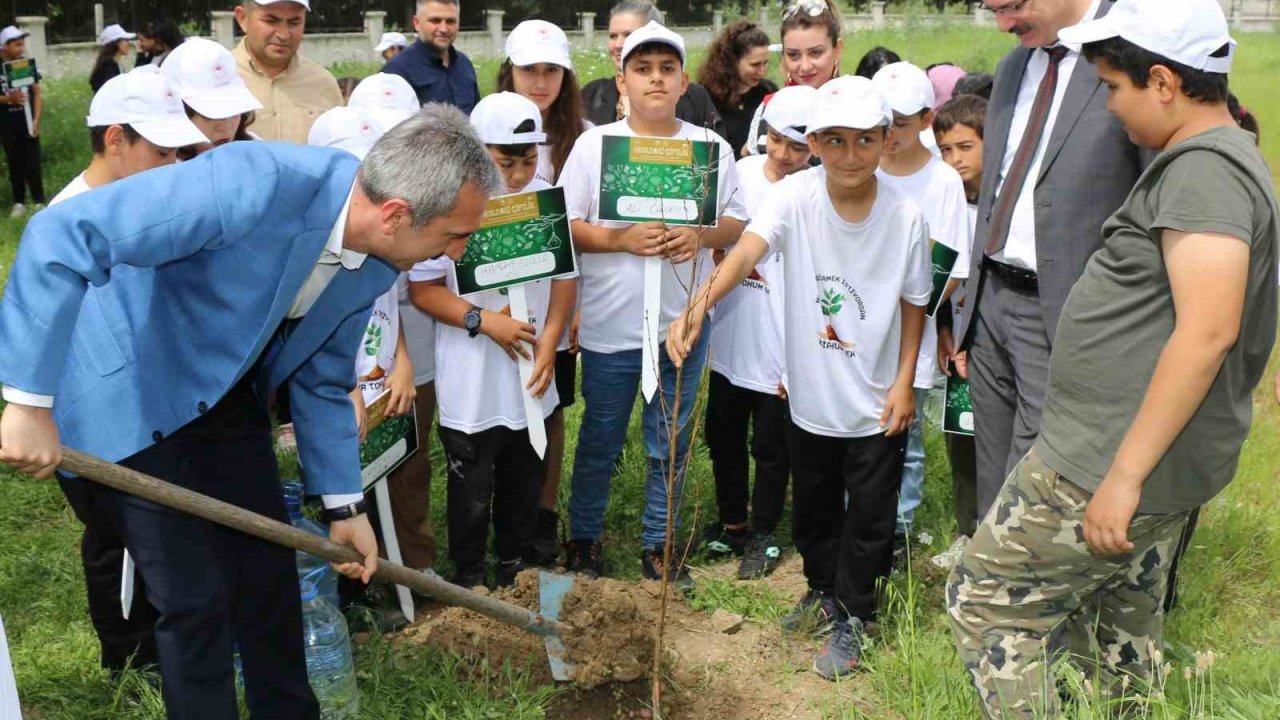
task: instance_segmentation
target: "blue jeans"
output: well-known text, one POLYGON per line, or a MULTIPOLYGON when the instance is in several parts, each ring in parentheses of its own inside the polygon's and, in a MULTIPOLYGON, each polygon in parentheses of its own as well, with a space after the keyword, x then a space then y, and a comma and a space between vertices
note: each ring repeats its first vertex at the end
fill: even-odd
MULTIPOLYGON (((581 391, 585 403, 573 469, 569 517, 571 538, 599 540, 603 534, 605 515, 615 463, 626 441, 628 425, 641 379, 641 349, 602 354, 583 349, 581 391)), ((684 376, 680 401, 676 457, 679 470, 673 499, 678 509, 685 474, 694 407, 706 356, 709 328, 704 327, 700 340, 679 371, 670 361, 662 345, 659 352, 660 386, 652 401, 645 404, 643 410, 643 432, 648 461, 645 488, 646 505, 642 518, 642 541, 645 548, 660 547, 664 543, 667 511, 666 480, 669 464, 669 413, 674 408, 677 373, 682 372, 684 376)))
POLYGON ((909 432, 900 492, 898 501, 895 534, 906 536, 911 533, 915 508, 919 506, 922 500, 925 475, 924 414, 924 405, 930 390, 915 388, 916 411, 909 432))

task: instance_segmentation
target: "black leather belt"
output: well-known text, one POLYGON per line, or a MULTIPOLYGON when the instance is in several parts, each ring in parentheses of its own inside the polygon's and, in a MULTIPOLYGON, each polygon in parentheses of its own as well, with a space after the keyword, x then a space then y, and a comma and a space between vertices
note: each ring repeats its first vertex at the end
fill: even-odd
POLYGON ((1031 292, 1038 292, 1038 278, 1035 272, 1008 264, 996 261, 988 256, 983 256, 983 267, 988 271, 999 277, 1004 284, 1012 289, 1031 292))

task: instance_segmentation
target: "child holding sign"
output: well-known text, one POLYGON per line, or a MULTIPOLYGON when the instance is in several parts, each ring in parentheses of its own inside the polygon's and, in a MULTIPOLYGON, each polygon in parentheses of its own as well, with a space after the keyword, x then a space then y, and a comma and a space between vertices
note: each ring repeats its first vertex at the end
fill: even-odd
POLYGON ((701 342, 690 355, 677 397, 678 370, 659 348, 661 331, 686 307, 698 270, 710 267, 703 247, 725 247, 738 238, 745 217, 731 147, 714 132, 678 120, 675 107, 688 86, 683 38, 653 21, 627 37, 617 81, 630 101, 628 118, 583 132, 560 174, 577 248, 581 252, 582 314, 579 335, 582 359, 582 391, 585 403, 573 473, 570 507, 569 569, 595 576, 603 572, 601 537, 614 464, 624 444, 638 384, 644 388, 644 440, 648 459, 642 541, 642 568, 647 578, 666 576, 685 584, 688 576, 679 560, 664 571, 670 441, 676 435, 676 479, 673 500, 677 504, 706 344, 701 342), (662 397, 656 396, 660 377, 662 397))
POLYGON ((3 62, 4 71, 0 76, 0 138, 6 157, 13 196, 13 204, 10 217, 17 218, 26 214, 26 190, 30 190, 35 211, 43 208, 45 201, 40 154, 39 133, 43 104, 43 95, 40 83, 41 76, 34 66, 34 61, 25 57, 27 32, 14 26, 9 26, 0 31, 0 58, 3 62))
MULTIPOLYGON (((575 279, 538 280, 505 290, 466 291, 460 284, 479 284, 484 276, 480 271, 464 275, 458 264, 469 262, 473 254, 488 255, 482 230, 470 239, 467 253, 458 263, 448 257, 420 263, 410 272, 410 294, 415 304, 437 320, 436 369, 439 433, 448 462, 448 525, 450 558, 455 566, 454 582, 466 588, 485 584, 488 525, 492 516, 499 564, 495 584, 508 587, 532 558, 538 504, 544 475, 545 430, 538 448, 531 441, 530 424, 540 429, 559 404, 553 381, 556 346, 568 323, 577 297, 575 279), (532 373, 524 383, 516 365, 520 358, 532 362, 532 373), (527 304, 528 321, 518 320, 518 292, 527 304), (532 405, 541 416, 529 419, 526 392, 539 401, 532 405)), ((538 145, 546 140, 540 111, 534 102, 512 92, 489 94, 472 110, 471 121, 502 175, 507 193, 530 193, 551 187, 533 177, 538 165, 538 145)), ((530 202, 538 209, 541 194, 491 200, 484 228, 501 214, 538 220, 538 215, 521 211, 530 202)), ((542 258, 547 252, 522 259, 542 258)))
POLYGON ((789 176, 778 182, 712 280, 697 290, 697 302, 671 324, 666 343, 668 353, 677 364, 695 356, 708 308, 737 287, 769 252, 783 252, 786 383, 791 410, 790 451, 793 488, 793 534, 810 588, 793 612, 782 620, 785 629, 813 628, 830 634, 813 667, 828 680, 849 674, 861 663, 863 624, 875 618, 877 587, 890 573, 895 510, 909 426, 915 410, 913 385, 926 304, 931 296, 927 227, 915 202, 879 181, 875 173, 893 114, 884 97, 867 78, 847 76, 831 80, 820 89, 806 124, 808 142, 823 166, 789 176))
MULTIPOLYGON (((968 274, 972 230, 968 218, 964 184, 958 173, 935 156, 922 142, 922 133, 931 128, 935 95, 931 81, 923 70, 909 63, 897 62, 885 66, 875 74, 873 81, 887 99, 894 114, 894 124, 889 134, 877 176, 880 181, 916 202, 925 219, 935 257, 933 271, 943 281, 942 295, 934 300, 941 304, 968 274)), ((917 412, 910 430, 895 530, 895 550, 904 550, 910 534, 915 509, 922 500, 925 469, 925 456, 922 408, 929 389, 933 387, 935 375, 937 332, 933 321, 927 319, 916 369, 915 388, 917 412)), ((931 302, 928 315, 933 316, 935 305, 931 302)))

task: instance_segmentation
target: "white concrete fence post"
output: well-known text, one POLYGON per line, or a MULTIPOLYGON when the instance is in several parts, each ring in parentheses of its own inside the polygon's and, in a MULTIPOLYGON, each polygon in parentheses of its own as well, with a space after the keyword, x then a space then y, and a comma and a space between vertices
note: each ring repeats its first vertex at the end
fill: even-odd
POLYGON ((94 29, 95 39, 100 36, 105 26, 104 11, 104 6, 100 3, 95 3, 93 7, 94 11, 94 29))
POLYGON ((724 14, 723 10, 718 9, 713 11, 712 22, 712 30, 713 36, 719 36, 724 26, 724 14))
POLYGON ((233 48, 235 44, 235 19, 233 11, 223 10, 210 11, 211 33, 213 39, 228 48, 233 48))
MULTIPOLYGON (((26 43, 26 53, 28 57, 35 59, 37 68, 44 67, 48 68, 48 46, 46 34, 46 28, 49 18, 44 16, 20 16, 15 19, 17 27, 29 34, 26 43)), ((46 75, 48 70, 41 72, 46 75)))
POLYGON ((594 26, 597 12, 584 11, 578 13, 580 27, 583 37, 583 42, 585 47, 590 48, 594 47, 594 26))
POLYGON ((993 22, 994 18, 991 12, 985 8, 980 4, 973 5, 973 16, 974 24, 978 26, 990 26, 993 22))
POLYGON ((886 24, 886 7, 887 3, 883 0, 874 0, 871 4, 872 27, 877 28, 883 28, 886 24))
POLYGON ((501 57, 504 52, 503 23, 502 22, 505 10, 486 9, 487 30, 489 34, 492 51, 496 57, 501 57))
POLYGON ((364 12, 364 20, 365 30, 369 38, 370 48, 376 46, 380 40, 385 28, 385 20, 387 12, 378 10, 369 10, 364 12))

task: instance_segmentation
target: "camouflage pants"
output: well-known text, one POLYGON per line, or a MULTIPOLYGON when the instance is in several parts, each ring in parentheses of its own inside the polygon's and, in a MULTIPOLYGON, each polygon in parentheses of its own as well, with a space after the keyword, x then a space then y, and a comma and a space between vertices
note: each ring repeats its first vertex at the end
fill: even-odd
POLYGON ((1129 555, 1104 558, 1091 554, 1083 538, 1084 514, 1091 495, 1048 468, 1032 450, 1012 472, 949 579, 947 589, 948 609, 959 655, 976 686, 986 718, 1045 718, 1057 715, 1058 698, 1052 675, 1053 663, 1069 654, 1081 665, 1100 672, 1102 681, 1130 674, 1139 682, 1151 676, 1150 647, 1161 645, 1167 567, 1188 514, 1136 515, 1127 537, 1136 546, 1129 555))

